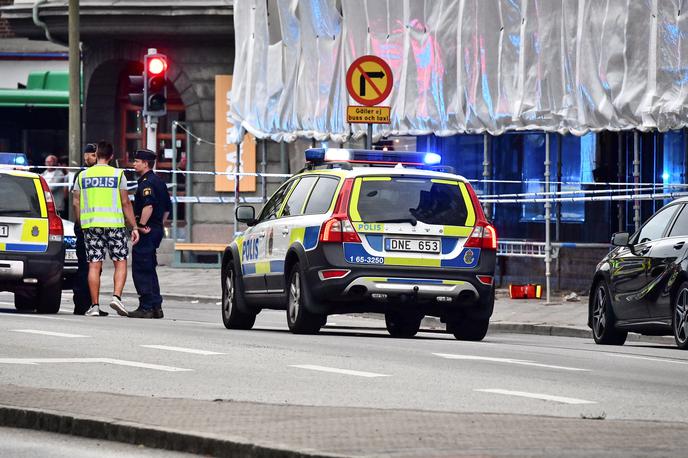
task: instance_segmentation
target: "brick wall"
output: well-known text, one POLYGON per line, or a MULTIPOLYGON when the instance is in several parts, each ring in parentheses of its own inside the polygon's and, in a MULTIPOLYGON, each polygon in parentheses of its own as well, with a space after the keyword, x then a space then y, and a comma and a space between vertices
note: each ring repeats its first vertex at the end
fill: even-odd
MULTIPOLYGON (((0 16, 0 38, 6 38, 13 37, 14 33, 11 30, 7 21, 0 16)), ((13 0, 0 0, 0 6, 8 5, 13 3, 13 0)))

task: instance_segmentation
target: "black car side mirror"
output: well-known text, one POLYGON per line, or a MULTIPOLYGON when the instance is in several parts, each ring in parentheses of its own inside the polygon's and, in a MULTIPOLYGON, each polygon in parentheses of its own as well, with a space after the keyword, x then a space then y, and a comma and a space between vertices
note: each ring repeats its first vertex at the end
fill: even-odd
POLYGON ((235 213, 235 217, 237 221, 247 224, 249 226, 254 226, 257 222, 255 215, 255 210, 252 206, 246 205, 239 205, 236 209, 235 213))
POLYGON ((617 232, 619 233, 614 233, 611 240, 611 243, 613 246, 624 247, 628 246, 630 237, 629 233, 625 232, 617 232))

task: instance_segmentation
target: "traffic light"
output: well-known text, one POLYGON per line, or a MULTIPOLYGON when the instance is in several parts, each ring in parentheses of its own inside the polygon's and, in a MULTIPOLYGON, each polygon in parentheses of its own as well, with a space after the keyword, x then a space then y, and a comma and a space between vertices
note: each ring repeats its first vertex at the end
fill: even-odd
POLYGON ((144 59, 144 72, 143 76, 144 82, 144 106, 144 115, 159 117, 164 117, 167 113, 167 72, 168 68, 167 59, 165 55, 154 52, 146 55, 144 59))
POLYGON ((139 107, 144 107, 144 77, 141 75, 129 75, 129 90, 133 92, 129 92, 128 96, 130 104, 139 107))

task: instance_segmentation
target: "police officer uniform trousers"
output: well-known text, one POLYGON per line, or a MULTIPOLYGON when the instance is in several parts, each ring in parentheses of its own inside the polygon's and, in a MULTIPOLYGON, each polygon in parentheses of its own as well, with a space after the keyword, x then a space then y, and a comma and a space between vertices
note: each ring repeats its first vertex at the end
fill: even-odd
POLYGON ((132 249, 132 274, 136 290, 139 296, 139 305, 141 309, 152 311, 156 309, 161 309, 162 301, 159 282, 156 270, 157 265, 157 256, 156 252, 164 236, 164 231, 162 226, 158 225, 150 225, 151 230, 147 235, 140 231, 140 237, 139 241, 132 249))

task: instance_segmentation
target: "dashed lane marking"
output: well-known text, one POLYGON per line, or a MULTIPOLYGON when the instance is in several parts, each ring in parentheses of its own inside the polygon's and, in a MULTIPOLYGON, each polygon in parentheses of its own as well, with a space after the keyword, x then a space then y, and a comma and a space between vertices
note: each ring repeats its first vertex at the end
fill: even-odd
POLYGON ((322 366, 314 365, 289 365, 292 367, 303 369, 325 372, 364 377, 369 378, 384 377, 388 377, 389 375, 368 372, 343 369, 322 366))
POLYGON ((595 404, 598 402, 581 399, 557 396, 545 394, 506 390, 502 389, 477 389, 473 391, 481 392, 515 396, 528 398, 574 405, 591 404, 595 404))
POLYGON ((649 357, 631 355, 608 353, 609 356, 621 358, 635 359, 642 360, 660 362, 673 364, 688 365, 688 361, 684 361, 661 358, 649 357))
POLYGON ((539 363, 527 360, 522 360, 505 358, 487 357, 471 355, 448 354, 442 353, 433 353, 433 355, 447 359, 462 360, 467 360, 484 361, 529 366, 546 368, 570 371, 579 371, 586 372, 591 371, 588 369, 578 368, 554 365, 539 363))
POLYGON ((16 329, 10 331, 14 332, 18 332, 23 333, 43 335, 55 337, 74 338, 87 338, 91 336, 75 334, 63 333, 46 331, 30 329, 16 329))
POLYGON ((193 349, 180 347, 157 345, 141 345, 141 347, 179 352, 186 353, 202 355, 222 355, 226 353, 222 353, 211 351, 193 349))
POLYGON ((92 363, 109 364, 123 366, 140 368, 163 371, 170 372, 184 372, 193 371, 192 369, 180 368, 176 367, 153 364, 108 358, 0 358, 0 364, 36 365, 42 364, 65 363, 92 363))

